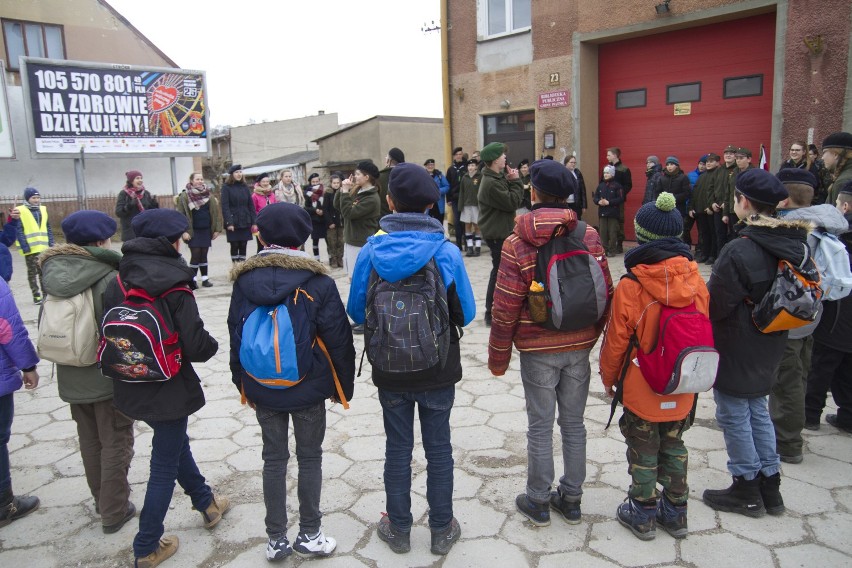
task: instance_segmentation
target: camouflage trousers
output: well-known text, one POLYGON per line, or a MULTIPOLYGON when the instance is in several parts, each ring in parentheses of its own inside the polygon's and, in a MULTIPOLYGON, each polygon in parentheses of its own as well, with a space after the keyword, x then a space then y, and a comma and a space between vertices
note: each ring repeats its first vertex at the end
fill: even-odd
POLYGON ((34 299, 41 298, 42 295, 39 283, 41 279, 41 271, 38 262, 40 253, 25 255, 25 260, 27 271, 28 282, 34 299))
POLYGON ((335 228, 327 230, 326 243, 331 266, 335 266, 342 267, 343 247, 343 228, 340 226, 336 226, 335 228))
POLYGON ((630 497, 639 501, 652 501, 658 497, 657 488, 658 483, 665 489, 666 495, 671 502, 677 505, 685 504, 688 496, 687 473, 688 453, 682 439, 683 432, 689 428, 688 418, 680 421, 668 422, 648 422, 626 409, 619 421, 620 429, 625 438, 627 449, 628 472, 632 477, 632 482, 628 493, 630 497))

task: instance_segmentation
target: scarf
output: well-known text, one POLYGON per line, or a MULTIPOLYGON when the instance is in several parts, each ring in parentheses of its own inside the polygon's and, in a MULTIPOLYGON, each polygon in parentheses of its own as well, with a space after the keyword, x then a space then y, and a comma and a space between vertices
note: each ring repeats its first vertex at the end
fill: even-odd
POLYGON ((691 261, 694 259, 689 246, 684 243, 680 238, 673 237, 647 242, 626 252, 624 258, 625 268, 629 271, 634 267, 640 264, 655 264, 664 260, 678 256, 682 256, 691 261))
POLYGON ((296 183, 291 183, 289 186, 285 185, 280 181, 275 187, 275 191, 280 201, 300 205, 304 205, 304 197, 298 189, 296 183))
POLYGON ((310 190, 311 192, 311 199, 315 206, 318 201, 324 194, 324 185, 320 184, 316 186, 311 186, 310 190))
POLYGON ((186 189, 189 200, 189 206, 190 210, 198 210, 208 202, 211 196, 210 193, 210 189, 204 184, 199 188, 194 187, 192 184, 188 183, 186 189))
POLYGON ((139 211, 141 212, 145 210, 145 208, 142 203, 142 198, 145 191, 144 185, 137 190, 136 188, 124 186, 123 191, 131 198, 135 198, 139 211))

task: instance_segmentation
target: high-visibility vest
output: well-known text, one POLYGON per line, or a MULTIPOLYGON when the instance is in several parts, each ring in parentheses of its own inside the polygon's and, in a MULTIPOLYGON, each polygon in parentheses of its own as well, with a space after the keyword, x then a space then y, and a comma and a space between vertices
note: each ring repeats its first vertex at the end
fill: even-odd
POLYGON ((39 209, 41 213, 41 225, 38 225, 29 207, 24 205, 17 207, 20 214, 20 218, 25 239, 30 248, 30 252, 24 253, 23 248, 19 248, 20 254, 24 256, 39 253, 49 248, 49 241, 47 229, 48 217, 47 211, 45 206, 40 206, 39 209))

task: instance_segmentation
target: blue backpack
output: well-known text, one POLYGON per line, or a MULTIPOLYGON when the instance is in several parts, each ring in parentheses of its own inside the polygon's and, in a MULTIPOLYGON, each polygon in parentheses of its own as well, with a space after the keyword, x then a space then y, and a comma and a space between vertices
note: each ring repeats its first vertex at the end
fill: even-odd
POLYGON ((297 288, 280 305, 259 306, 246 318, 242 326, 239 359, 245 374, 257 384, 269 389, 282 390, 296 386, 312 371, 314 359, 314 347, 318 345, 327 358, 331 368, 338 396, 344 407, 349 408, 336 372, 323 340, 317 336, 308 311, 308 302, 314 302, 313 298, 301 288, 297 288))

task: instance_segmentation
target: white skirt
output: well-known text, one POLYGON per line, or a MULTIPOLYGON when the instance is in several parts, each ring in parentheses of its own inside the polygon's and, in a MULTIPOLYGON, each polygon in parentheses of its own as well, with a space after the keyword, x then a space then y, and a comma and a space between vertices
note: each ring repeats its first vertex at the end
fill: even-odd
POLYGON ((478 224, 479 214, 479 210, 478 206, 469 205, 465 205, 460 215, 460 220, 465 223, 478 224))
POLYGON ((352 278, 356 262, 360 252, 363 247, 358 247, 344 242, 344 251, 343 257, 344 267, 350 279, 352 278))

